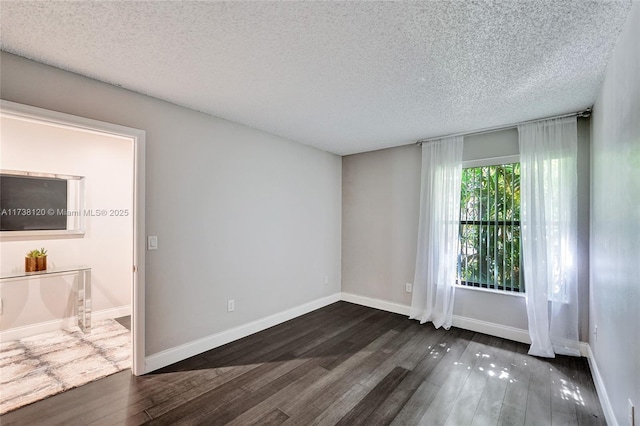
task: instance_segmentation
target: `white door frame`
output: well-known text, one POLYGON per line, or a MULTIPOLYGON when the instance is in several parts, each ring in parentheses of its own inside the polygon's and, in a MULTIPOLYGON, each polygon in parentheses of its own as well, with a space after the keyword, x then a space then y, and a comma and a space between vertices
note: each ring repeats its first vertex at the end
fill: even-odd
POLYGON ((132 299, 132 371, 134 375, 145 374, 145 250, 146 246, 145 241, 145 131, 137 129, 71 115, 8 101, 0 100, 0 113, 47 124, 128 138, 132 140, 134 156, 133 219, 132 299))

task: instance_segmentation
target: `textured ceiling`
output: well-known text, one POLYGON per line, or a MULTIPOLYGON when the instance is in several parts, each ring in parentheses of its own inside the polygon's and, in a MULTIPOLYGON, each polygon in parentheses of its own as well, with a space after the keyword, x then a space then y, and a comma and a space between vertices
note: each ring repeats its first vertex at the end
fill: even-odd
POLYGON ((0 49, 249 126, 335 153, 347 154, 412 143, 419 139, 501 125, 589 108, 595 100, 611 51, 630 8, 631 2, 554 1, 498 2, 221 2, 1 1, 0 6, 0 49))

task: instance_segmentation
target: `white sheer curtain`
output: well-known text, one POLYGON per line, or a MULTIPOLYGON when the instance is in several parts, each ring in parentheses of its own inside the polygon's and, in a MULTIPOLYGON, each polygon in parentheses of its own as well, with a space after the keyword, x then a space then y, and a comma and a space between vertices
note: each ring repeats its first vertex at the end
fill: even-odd
POLYGON ((544 357, 553 357, 557 354, 574 355, 579 356, 578 330, 577 269, 574 257, 577 252, 576 220, 577 208, 577 181, 576 168, 577 146, 577 123, 575 117, 546 120, 519 126, 521 173, 521 231, 524 275, 529 332, 532 341, 529 354, 544 357))
POLYGON ((422 169, 419 226, 416 265, 410 318, 419 320, 421 324, 431 320, 436 328, 442 326, 446 329, 451 328, 455 288, 458 249, 463 137, 450 137, 422 144, 422 169))

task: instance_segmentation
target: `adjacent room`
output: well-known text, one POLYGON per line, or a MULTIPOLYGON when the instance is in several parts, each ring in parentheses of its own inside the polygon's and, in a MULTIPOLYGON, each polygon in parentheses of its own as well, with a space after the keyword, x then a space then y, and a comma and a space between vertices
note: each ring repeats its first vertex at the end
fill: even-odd
POLYGON ((132 287, 131 266, 133 255, 133 143, 128 138, 104 134, 4 112, 0 120, 2 135, 0 142, 1 159, 2 235, 2 275, 1 290, 4 303, 0 323, 2 342, 15 342, 2 350, 10 352, 11 368, 4 364, 4 378, 15 377, 0 396, 0 413, 38 399, 56 390, 65 390, 130 367, 131 351, 128 328, 117 321, 130 318, 132 287), (31 269, 27 262, 43 260, 41 268, 31 269), (42 256, 32 257, 33 251, 41 252, 42 256), (77 324, 82 330, 69 330, 77 324), (102 212, 108 205, 112 211, 102 212))
POLYGON ((555 425, 578 424, 639 425, 640 419, 640 287, 635 280, 640 226, 640 3, 631 1, 427 2, 247 2, 205 1, 95 2, 1 1, 0 6, 0 226, 0 424, 344 424, 555 425), (72 358, 61 352, 74 347, 72 358))

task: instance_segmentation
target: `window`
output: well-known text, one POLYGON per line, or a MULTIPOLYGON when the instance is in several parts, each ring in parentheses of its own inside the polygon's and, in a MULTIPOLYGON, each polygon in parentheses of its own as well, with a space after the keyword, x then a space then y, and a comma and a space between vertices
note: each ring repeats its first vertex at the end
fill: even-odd
POLYGON ((462 171, 461 205, 460 218, 460 244, 458 266, 458 283, 463 285, 512 292, 524 292, 524 284, 521 273, 520 228, 520 163, 466 168, 462 171))

